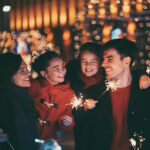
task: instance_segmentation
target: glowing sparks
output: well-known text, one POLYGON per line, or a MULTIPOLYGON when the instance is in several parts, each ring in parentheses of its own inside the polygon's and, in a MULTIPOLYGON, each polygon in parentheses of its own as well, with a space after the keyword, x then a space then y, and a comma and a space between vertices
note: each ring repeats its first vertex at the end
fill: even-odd
POLYGON ((75 95, 73 98, 72 98, 70 103, 68 104, 71 105, 72 105, 72 110, 73 108, 77 109, 82 106, 83 106, 83 96, 80 92, 80 95, 78 99, 75 95))
POLYGON ((107 79, 105 82, 107 89, 106 90, 108 91, 110 89, 113 91, 117 90, 118 86, 119 86, 120 82, 119 80, 113 80, 107 79))
POLYGON ((135 150, 140 150, 142 147, 143 142, 147 139, 143 138, 141 134, 142 134, 142 132, 139 134, 135 132, 134 133, 133 138, 130 138, 129 140, 130 144, 133 148, 135 150))
POLYGON ((150 64, 148 67, 147 65, 147 69, 146 71, 149 75, 150 73, 150 64))

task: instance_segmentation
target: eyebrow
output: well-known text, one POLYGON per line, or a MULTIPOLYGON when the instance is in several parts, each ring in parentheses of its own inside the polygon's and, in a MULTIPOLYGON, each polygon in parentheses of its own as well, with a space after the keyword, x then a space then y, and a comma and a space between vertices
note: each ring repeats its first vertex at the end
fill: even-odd
POLYGON ((113 58, 113 56, 111 55, 108 56, 104 58, 113 58))

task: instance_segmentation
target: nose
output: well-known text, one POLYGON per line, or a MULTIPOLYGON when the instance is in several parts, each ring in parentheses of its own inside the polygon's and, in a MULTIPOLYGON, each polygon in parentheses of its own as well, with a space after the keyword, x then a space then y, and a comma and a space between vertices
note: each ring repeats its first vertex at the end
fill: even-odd
POLYGON ((29 75, 30 77, 31 73, 27 68, 25 73, 28 77, 29 75))
POLYGON ((102 67, 106 67, 106 62, 104 60, 101 65, 102 67))

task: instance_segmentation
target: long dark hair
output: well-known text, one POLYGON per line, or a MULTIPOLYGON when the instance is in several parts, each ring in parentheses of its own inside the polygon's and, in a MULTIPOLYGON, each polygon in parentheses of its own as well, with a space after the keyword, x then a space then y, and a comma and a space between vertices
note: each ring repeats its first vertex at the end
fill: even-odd
POLYGON ((19 68, 21 64, 22 60, 21 56, 10 52, 7 53, 1 54, 0 55, 0 88, 10 87, 8 86, 12 83, 11 82, 13 75, 15 75, 19 68))

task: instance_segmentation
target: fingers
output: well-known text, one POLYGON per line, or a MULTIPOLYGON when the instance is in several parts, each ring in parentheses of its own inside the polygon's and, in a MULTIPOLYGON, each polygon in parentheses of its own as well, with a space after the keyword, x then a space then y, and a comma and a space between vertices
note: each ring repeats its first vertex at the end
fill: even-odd
POLYGON ((62 121, 62 124, 63 122, 64 126, 68 126, 72 124, 72 120, 73 121, 71 117, 67 116, 65 116, 62 121))
POLYGON ((8 141, 8 137, 7 134, 4 134, 2 129, 0 127, 0 142, 4 142, 8 141))
POLYGON ((139 85, 140 89, 145 89, 149 87, 150 87, 150 78, 146 75, 142 75, 144 76, 141 76, 139 83, 139 85))

